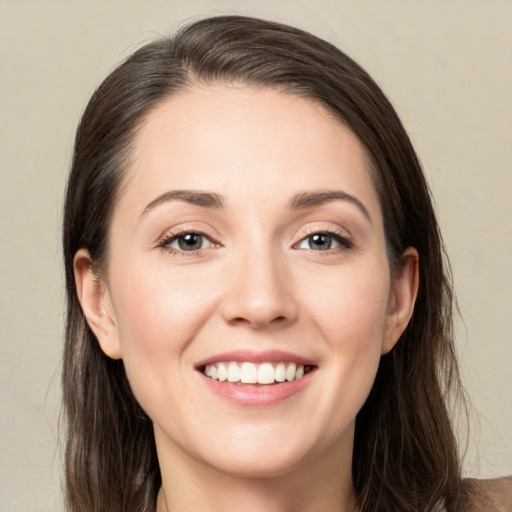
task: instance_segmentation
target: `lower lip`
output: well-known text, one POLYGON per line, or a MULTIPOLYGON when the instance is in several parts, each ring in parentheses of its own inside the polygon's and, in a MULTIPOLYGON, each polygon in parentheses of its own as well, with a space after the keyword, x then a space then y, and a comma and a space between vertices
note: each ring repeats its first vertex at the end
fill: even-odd
POLYGON ((231 383, 227 381, 222 382, 207 377, 201 373, 200 374, 206 384, 213 393, 229 401, 238 405, 252 407, 260 407, 276 405, 297 394, 305 388, 311 380, 312 376, 315 372, 311 371, 298 380, 267 385, 256 385, 231 383))

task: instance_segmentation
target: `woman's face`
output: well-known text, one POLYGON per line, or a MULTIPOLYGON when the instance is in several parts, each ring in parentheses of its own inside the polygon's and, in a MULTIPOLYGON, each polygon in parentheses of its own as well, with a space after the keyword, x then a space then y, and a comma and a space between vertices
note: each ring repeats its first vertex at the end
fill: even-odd
POLYGON ((103 285, 84 284, 85 296, 90 290, 100 321, 89 320, 106 354, 123 359, 134 394, 154 423, 160 458, 190 460, 239 475, 279 475, 311 463, 345 457, 350 465, 355 418, 370 391, 382 353, 390 350, 409 320, 415 291, 415 257, 398 278, 391 278, 386 254, 382 215, 365 151, 353 133, 318 105, 309 100, 270 90, 221 85, 187 91, 166 100, 148 117, 140 131, 111 224, 109 261, 103 285))

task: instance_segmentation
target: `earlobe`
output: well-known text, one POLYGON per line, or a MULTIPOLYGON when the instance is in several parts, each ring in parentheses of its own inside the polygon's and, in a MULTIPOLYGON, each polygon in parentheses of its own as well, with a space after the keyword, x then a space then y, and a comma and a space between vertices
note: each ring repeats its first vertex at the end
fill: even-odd
POLYGON ((89 326, 95 335, 104 353, 112 359, 121 359, 121 350, 115 314, 108 288, 103 279, 95 273, 92 267, 92 261, 89 252, 85 249, 81 249, 75 254, 74 263, 74 271, 77 295, 83 312, 89 326))
POLYGON ((406 328, 412 316, 419 286, 419 256, 416 249, 410 247, 405 250, 401 258, 401 267, 397 275, 392 277, 387 317, 387 323, 381 353, 386 354, 392 349, 406 328))

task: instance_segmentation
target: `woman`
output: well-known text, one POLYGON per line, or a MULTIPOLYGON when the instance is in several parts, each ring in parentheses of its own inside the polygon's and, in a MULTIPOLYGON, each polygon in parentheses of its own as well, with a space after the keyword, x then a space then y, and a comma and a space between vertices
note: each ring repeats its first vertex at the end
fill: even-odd
POLYGON ((294 510, 423 511, 464 509, 459 459, 446 403, 448 391, 460 389, 452 336, 452 293, 441 240, 428 189, 412 145, 390 103, 365 71, 340 51, 316 37, 287 26, 243 17, 218 17, 194 23, 170 39, 161 39, 138 50, 110 75, 94 94, 79 125, 65 208, 64 235, 68 314, 63 384, 68 427, 66 480, 69 511, 294 510))

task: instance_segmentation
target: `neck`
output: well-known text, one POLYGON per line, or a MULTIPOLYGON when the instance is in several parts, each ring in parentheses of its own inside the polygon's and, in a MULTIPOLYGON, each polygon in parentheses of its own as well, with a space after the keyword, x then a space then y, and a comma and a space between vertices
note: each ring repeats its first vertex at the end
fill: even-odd
POLYGON ((329 452, 296 467, 285 474, 268 477, 235 475, 220 471, 190 458, 183 459, 163 457, 159 453, 162 476, 162 487, 158 497, 157 512, 238 512, 242 510, 246 512, 357 512, 356 498, 351 475, 351 457, 346 460, 337 458, 343 450, 329 452), (173 463, 165 464, 165 458, 173 463))

